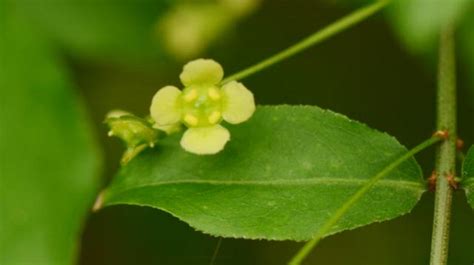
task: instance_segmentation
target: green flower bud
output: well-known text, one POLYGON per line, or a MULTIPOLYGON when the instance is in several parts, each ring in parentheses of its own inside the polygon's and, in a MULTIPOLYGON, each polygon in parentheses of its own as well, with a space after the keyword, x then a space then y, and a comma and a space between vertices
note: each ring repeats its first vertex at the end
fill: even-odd
POLYGON ((109 127, 108 136, 115 136, 121 139, 125 144, 127 148, 122 157, 122 164, 126 164, 138 154, 148 147, 154 147, 159 137, 159 132, 152 128, 151 124, 145 120, 135 116, 133 114, 119 110, 115 110, 108 113, 105 122, 109 127))

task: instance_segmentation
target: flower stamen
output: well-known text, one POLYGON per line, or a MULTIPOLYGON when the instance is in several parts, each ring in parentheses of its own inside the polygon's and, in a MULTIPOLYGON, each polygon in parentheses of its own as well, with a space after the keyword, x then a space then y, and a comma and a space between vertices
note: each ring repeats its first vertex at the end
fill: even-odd
POLYGON ((215 101, 219 100, 221 97, 221 96, 217 89, 213 88, 211 88, 210 90, 209 88, 208 94, 209 98, 215 101))
POLYGON ((193 101, 194 100, 198 97, 198 94, 196 89, 191 89, 190 91, 183 96, 183 100, 188 103, 193 101))
POLYGON ((210 124, 215 124, 219 121, 221 117, 221 113, 219 111, 215 111, 213 112, 208 116, 208 120, 210 124))
POLYGON ((184 117, 184 121, 191 126, 195 126, 198 125, 199 121, 197 117, 191 114, 186 114, 184 117))

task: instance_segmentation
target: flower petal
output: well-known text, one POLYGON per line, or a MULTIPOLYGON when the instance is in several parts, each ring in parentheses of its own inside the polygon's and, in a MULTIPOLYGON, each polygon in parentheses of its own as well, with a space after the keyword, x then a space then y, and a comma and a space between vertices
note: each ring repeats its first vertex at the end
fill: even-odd
POLYGON ((209 127, 203 127, 189 128, 184 134, 181 140, 181 145, 186 151, 200 155, 209 154, 213 154, 217 153, 223 149, 225 145, 230 139, 230 134, 228 130, 220 125, 216 125, 209 127))
POLYGON ((233 81, 226 84, 222 87, 222 91, 224 96, 223 107, 223 119, 231 124, 235 124, 243 122, 247 120, 251 117, 255 110, 255 103, 253 94, 243 84, 233 81))
POLYGON ((219 83, 222 79, 224 74, 223 69, 220 64, 210 59, 198 59, 188 63, 183 67, 183 71, 180 75, 180 79, 183 84, 187 87, 193 85, 215 85, 219 83))
POLYGON ((154 95, 150 109, 151 116, 158 125, 170 125, 179 122, 181 115, 178 106, 178 98, 181 93, 179 89, 173 86, 167 86, 162 88, 154 95))
POLYGON ((163 131, 168 135, 170 135, 181 131, 182 129, 181 123, 177 123, 169 125, 159 125, 155 123, 152 127, 161 131, 163 131))

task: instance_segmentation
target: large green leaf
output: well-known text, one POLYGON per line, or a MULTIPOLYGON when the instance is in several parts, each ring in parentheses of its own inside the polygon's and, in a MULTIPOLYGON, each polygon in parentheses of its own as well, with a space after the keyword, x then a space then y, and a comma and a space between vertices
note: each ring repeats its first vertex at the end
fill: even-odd
POLYGON ((156 60, 159 54, 158 37, 155 26, 158 17, 166 8, 168 1, 161 1, 149 0, 145 1, 129 0, 51 0, 43 1, 18 0, 12 1, 18 9, 26 14, 47 34, 52 37, 66 48, 79 55, 119 62, 139 62, 156 60))
POLYGON ((91 134, 91 130, 82 108, 75 95, 58 59, 38 32, 34 32, 24 17, 17 17, 10 5, 7 10, 2 5, 0 17, 0 29, 3 37, 0 43, 0 54, 2 65, 0 75, 0 97, 1 101, 0 122, 1 126, 0 133, 0 264, 10 265, 41 264, 56 265, 73 264, 78 244, 80 230, 97 188, 98 178, 99 156, 91 134))
POLYGON ((474 208, 474 146, 472 146, 469 151, 467 155, 463 164, 463 182, 462 180, 463 188, 465 189, 468 200, 472 207, 474 208))
MULTIPOLYGON (((406 151, 393 137, 369 128, 342 115, 308 106, 278 106, 274 107, 259 107, 250 121, 238 126, 227 125, 233 138, 222 153, 212 156, 199 156, 187 153, 179 147, 179 135, 163 140, 155 149, 144 152, 123 168, 103 194, 104 205, 129 204, 155 207, 168 212, 201 231, 218 236, 283 240, 287 239, 300 240, 309 239, 332 214, 367 180, 406 151)), ((415 160, 411 158, 381 181, 332 229, 332 233, 397 217, 410 211, 416 203, 425 189, 420 169, 415 160)))

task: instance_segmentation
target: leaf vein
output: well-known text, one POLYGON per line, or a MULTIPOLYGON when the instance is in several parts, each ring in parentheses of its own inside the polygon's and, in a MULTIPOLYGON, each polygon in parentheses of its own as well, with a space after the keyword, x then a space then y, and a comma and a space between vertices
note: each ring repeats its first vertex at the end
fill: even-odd
MULTIPOLYGON (((358 179, 354 178, 348 179, 320 178, 312 178, 310 179, 284 179, 268 181, 260 180, 219 180, 207 180, 191 179, 171 180, 147 183, 135 186, 133 188, 117 190, 114 192, 124 192, 137 189, 166 185, 183 184, 197 184, 220 185, 245 185, 268 186, 293 186, 309 184, 310 185, 315 185, 319 184, 324 185, 361 185, 369 181, 365 179, 358 179)), ((404 189, 410 189, 420 191, 425 190, 424 184, 415 181, 389 180, 381 180, 374 186, 386 186, 404 189)))

